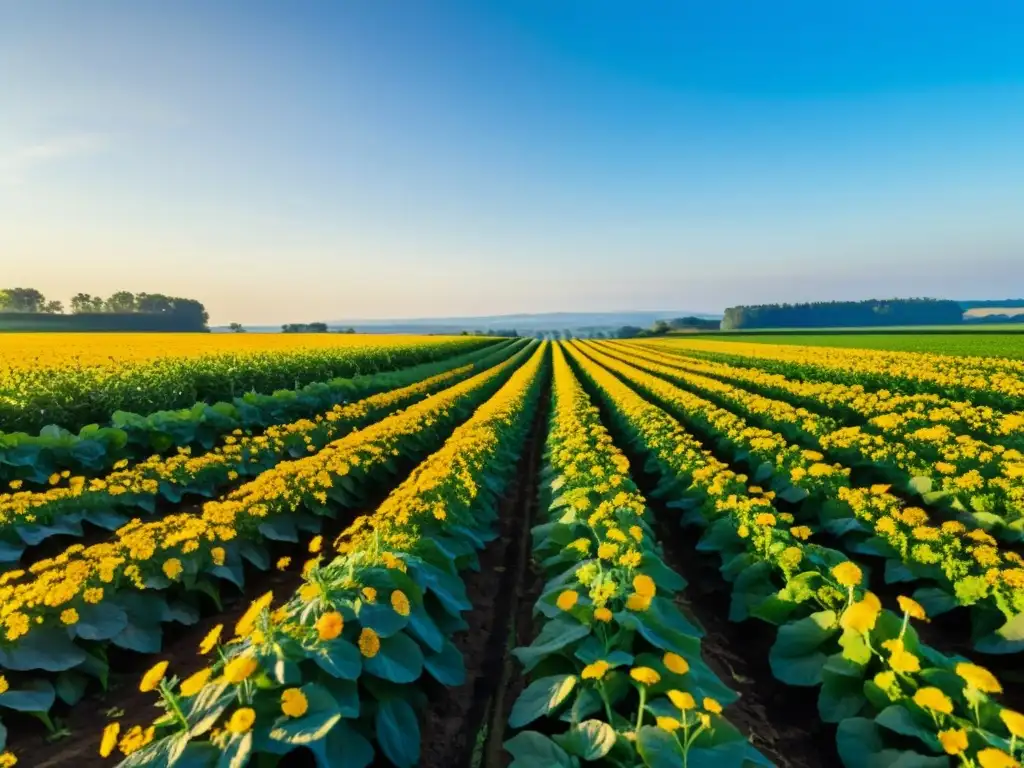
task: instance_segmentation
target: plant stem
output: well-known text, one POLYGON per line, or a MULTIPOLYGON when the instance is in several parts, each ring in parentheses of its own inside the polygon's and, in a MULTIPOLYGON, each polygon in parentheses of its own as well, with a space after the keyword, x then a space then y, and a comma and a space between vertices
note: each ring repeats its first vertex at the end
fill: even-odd
POLYGON ((644 710, 646 702, 646 696, 647 692, 645 684, 640 686, 640 702, 635 730, 638 734, 642 725, 644 710))

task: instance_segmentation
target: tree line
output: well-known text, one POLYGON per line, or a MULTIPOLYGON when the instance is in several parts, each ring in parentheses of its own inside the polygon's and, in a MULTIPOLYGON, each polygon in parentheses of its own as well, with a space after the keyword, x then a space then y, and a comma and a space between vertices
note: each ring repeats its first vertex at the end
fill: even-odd
POLYGON ((818 302, 794 304, 773 304, 731 307, 726 310, 721 325, 722 330, 747 329, 841 327, 960 324, 963 318, 962 306, 956 301, 924 298, 818 302))
MULTIPOLYGON (((107 297, 95 296, 81 292, 71 298, 69 305, 71 315, 87 316, 108 315, 130 316, 134 315, 161 316, 167 319, 153 326, 189 330, 206 330, 209 318, 205 306, 197 300, 154 293, 134 293, 127 291, 117 291, 107 297)), ((63 301, 46 299, 42 292, 33 288, 0 288, 0 313, 11 313, 21 315, 66 315, 63 301)), ((72 328, 77 325, 85 328, 91 324, 84 316, 81 322, 65 321, 58 324, 72 328)), ((126 329, 134 329, 148 326, 145 321, 125 320, 126 329)), ((117 326, 109 318, 99 323, 106 329, 117 326)), ((57 327, 58 323, 48 322, 44 325, 57 327)))

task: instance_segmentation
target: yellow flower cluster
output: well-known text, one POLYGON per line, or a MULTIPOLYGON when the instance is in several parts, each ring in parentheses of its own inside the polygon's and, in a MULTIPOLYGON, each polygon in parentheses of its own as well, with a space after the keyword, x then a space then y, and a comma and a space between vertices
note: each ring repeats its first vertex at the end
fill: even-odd
POLYGON ((38 492, 25 491, 0 494, 0 530, 26 523, 37 524, 50 522, 69 512, 103 511, 113 509, 137 510, 153 503, 158 498, 162 488, 225 487, 240 476, 257 474, 299 451, 314 453, 356 427, 376 420, 462 378, 474 368, 466 364, 408 386, 369 396, 351 403, 340 404, 314 418, 270 427, 257 436, 228 436, 223 445, 197 456, 187 447, 168 457, 153 456, 128 468, 122 468, 100 478, 71 477, 69 485, 38 492))
POLYGON ((529 354, 525 349, 508 360, 429 397, 400 412, 328 444, 323 450, 301 459, 282 462, 221 499, 206 503, 199 514, 179 513, 146 524, 136 519, 119 529, 112 541, 85 547, 73 544, 57 557, 37 562, 27 572, 13 570, 0 577, 0 642, 26 642, 31 628, 56 623, 63 609, 101 600, 122 589, 144 589, 146 577, 163 571, 168 561, 191 562, 201 571, 223 563, 223 544, 239 537, 259 537, 259 524, 278 515, 289 515, 304 505, 315 509, 324 506, 333 483, 358 468, 364 473, 386 464, 406 442, 424 430, 454 420, 457 407, 495 386, 529 354))
MULTIPOLYGON (((530 408, 539 398, 542 374, 547 358, 547 344, 541 344, 511 375, 503 386, 449 437, 441 449, 424 460, 375 512, 362 518, 339 538, 339 556, 322 566, 318 555, 304 574, 306 581, 286 603, 274 610, 272 592, 255 600, 236 625, 236 639, 222 649, 222 658, 198 686, 183 687, 177 692, 161 689, 166 698, 197 695, 208 685, 240 685, 239 700, 247 705, 234 711, 223 726, 229 733, 243 734, 258 726, 255 712, 278 708, 285 717, 301 717, 308 711, 309 701, 299 688, 284 688, 263 677, 255 687, 247 682, 260 671, 256 647, 280 647, 278 639, 289 638, 291 647, 312 653, 348 633, 364 660, 374 659, 385 650, 380 635, 369 625, 350 630, 342 612, 343 607, 358 616, 358 604, 388 605, 400 617, 408 617, 413 609, 408 595, 398 588, 385 592, 378 586, 361 583, 360 578, 368 569, 385 568, 406 572, 404 557, 415 553, 417 542, 449 526, 463 524, 479 530, 492 520, 474 519, 472 506, 480 491, 485 472, 525 434, 530 408), (271 702, 263 707, 256 705, 265 699, 271 702)), ((200 643, 200 654, 209 654, 221 639, 222 627, 217 627, 200 643)), ((143 682, 149 691, 163 679, 165 665, 148 673, 143 682)), ((416 423, 425 429, 437 419, 436 408, 416 415, 416 423)), ((498 380, 492 370, 477 385, 498 380)), ((323 540, 318 540, 309 549, 319 551, 323 540)), ((524 358, 517 354, 512 365, 524 358)))
POLYGON ((810 371, 813 378, 841 378, 874 385, 881 390, 888 385, 911 391, 931 391, 941 394, 951 391, 964 391, 1019 401, 1024 398, 1024 361, 1005 358, 959 356, 847 348, 765 344, 675 337, 670 341, 642 341, 633 343, 662 349, 686 351, 717 359, 737 360, 760 368, 769 363, 780 364, 780 370, 810 371))
MULTIPOLYGON (((681 372, 681 366, 650 363, 658 354, 603 342, 586 348, 614 349, 614 355, 596 357, 631 381, 677 406, 690 417, 787 473, 794 485, 842 503, 851 515, 870 524, 900 555, 904 562, 929 566, 939 565, 949 583, 948 590, 970 604, 982 599, 990 600, 1010 619, 1024 610, 1024 559, 1014 551, 1000 550, 991 536, 978 528, 970 529, 955 520, 933 526, 927 513, 917 508, 903 508, 902 502, 883 485, 857 489, 850 486, 849 470, 839 465, 825 465, 822 454, 788 445, 783 435, 752 429, 741 418, 660 379, 643 376, 644 371, 655 372, 695 388, 714 392, 718 397, 726 397, 744 411, 782 426, 800 424, 803 431, 812 436, 823 435, 821 442, 824 446, 849 445, 844 439, 855 432, 872 441, 882 452, 893 452, 894 443, 878 435, 866 435, 856 427, 836 429, 834 421, 781 401, 770 400, 708 377, 681 372)), ((765 515, 759 522, 771 519, 765 515)))

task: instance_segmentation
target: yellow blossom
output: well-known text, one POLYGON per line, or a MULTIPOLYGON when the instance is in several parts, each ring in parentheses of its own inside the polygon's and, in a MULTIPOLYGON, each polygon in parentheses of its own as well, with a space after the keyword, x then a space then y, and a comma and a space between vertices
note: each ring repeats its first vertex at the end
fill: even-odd
POLYGON ((227 730, 236 734, 244 734, 251 730, 256 718, 255 712, 252 708, 244 707, 235 711, 226 725, 227 730))
POLYGON ((165 675, 168 665, 168 661, 160 661, 146 672, 140 683, 139 690, 144 693, 155 690, 163 679, 165 675))
POLYGON ((299 688, 290 688, 283 692, 281 698, 281 711, 288 717, 295 718, 303 716, 308 710, 308 701, 304 693, 299 688))

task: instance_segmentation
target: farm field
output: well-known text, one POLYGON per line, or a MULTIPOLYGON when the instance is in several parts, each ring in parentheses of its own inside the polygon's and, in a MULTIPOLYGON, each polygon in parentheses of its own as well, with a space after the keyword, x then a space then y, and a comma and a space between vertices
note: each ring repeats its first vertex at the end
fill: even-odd
POLYGON ((1003 325, 996 327, 989 327, 945 333, 923 329, 918 332, 886 330, 888 332, 860 333, 801 332, 723 333, 707 337, 701 341, 751 344, 817 346, 843 348, 871 349, 949 355, 1024 358, 1024 333, 1020 327, 1003 325))
POLYGON ((92 350, 82 339, 11 335, 0 341, 0 766, 274 766, 467 768, 817 766, 1010 767, 1024 757, 1024 363, 1009 356, 972 356, 697 338, 554 342, 466 337, 218 337, 192 349, 182 338, 137 337, 92 350))

